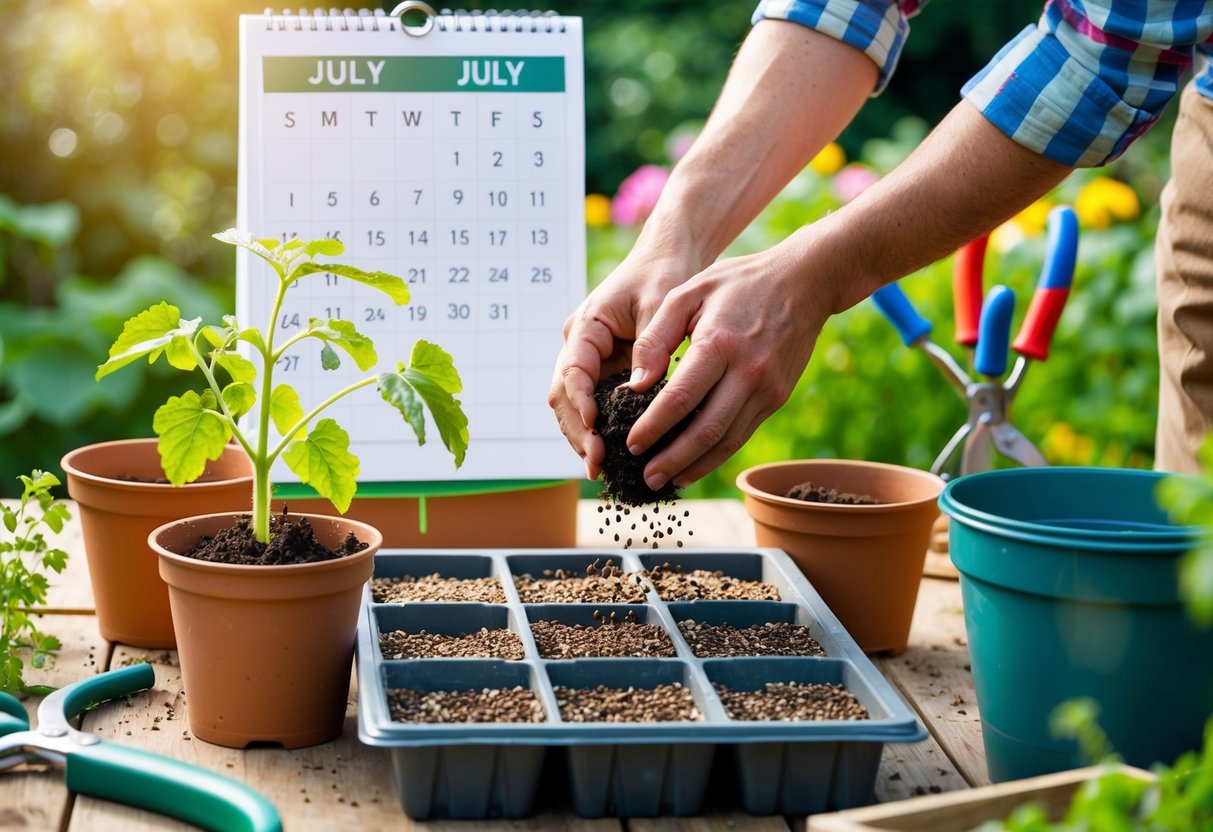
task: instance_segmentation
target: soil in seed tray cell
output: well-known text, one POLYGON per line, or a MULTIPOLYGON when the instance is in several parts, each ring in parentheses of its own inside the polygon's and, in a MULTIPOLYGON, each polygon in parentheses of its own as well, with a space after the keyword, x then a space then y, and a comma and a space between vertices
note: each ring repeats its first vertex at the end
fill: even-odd
POLYGON ((450 724, 465 723, 540 723, 547 720, 541 704, 531 689, 520 686, 511 688, 451 691, 424 691, 409 689, 387 689, 387 697, 392 720, 396 722, 450 724))
POLYGON ((567 625, 554 620, 533 621, 531 628, 540 656, 546 659, 569 659, 591 657, 674 657, 676 652, 670 637, 660 626, 638 623, 632 610, 624 620, 614 620, 614 612, 609 619, 596 610, 594 618, 601 623, 594 626, 567 625))
POLYGON ((809 627, 785 622, 771 622, 739 628, 727 623, 715 625, 688 619, 677 622, 679 629, 694 654, 701 658, 744 656, 825 656, 825 651, 810 633, 809 627))
POLYGON ((690 691, 679 683, 658 684, 652 689, 630 688, 613 688, 602 685, 592 688, 573 688, 557 686, 554 690, 562 718, 565 722, 580 723, 597 722, 620 723, 692 721, 701 721, 703 717, 693 700, 690 691))
POLYGON ((657 590, 660 597, 666 601, 713 600, 780 600, 779 591, 774 585, 759 581, 733 578, 720 571, 694 570, 685 573, 680 566, 663 563, 648 570, 647 577, 657 590))
POLYGON ((745 721, 865 720, 870 718, 867 710, 842 685, 793 683, 768 683, 763 687, 753 691, 734 690, 720 684, 713 685, 731 719, 745 721))
POLYGON ((600 569, 597 560, 588 565, 584 574, 562 569, 545 570, 537 577, 529 573, 515 576, 515 586, 523 603, 643 603, 646 599, 642 573, 625 573, 609 559, 600 569))
POLYGON ((423 630, 414 634, 399 630, 380 634, 380 646, 384 659, 475 658, 497 658, 519 661, 525 657, 523 644, 519 636, 507 628, 495 629, 481 628, 477 631, 454 636, 431 633, 423 630))
POLYGON ((474 602, 504 604, 507 600, 500 580, 496 577, 486 577, 466 579, 447 577, 435 573, 430 575, 389 578, 374 578, 371 583, 372 597, 375 603, 399 603, 415 601, 474 602))

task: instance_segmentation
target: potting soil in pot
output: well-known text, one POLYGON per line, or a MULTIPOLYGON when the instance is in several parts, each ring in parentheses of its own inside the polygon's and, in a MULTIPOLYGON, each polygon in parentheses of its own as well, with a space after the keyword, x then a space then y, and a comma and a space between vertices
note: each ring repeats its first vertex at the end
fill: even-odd
POLYGON ((866 494, 859 494, 847 492, 841 492, 833 488, 816 484, 812 482, 805 482, 793 486, 784 496, 790 499, 796 499, 808 502, 814 502, 849 505, 883 505, 884 501, 866 494))
POLYGON ((376 577, 395 579, 426 575, 499 577, 507 597, 506 603, 378 603, 369 593, 358 644, 359 736, 366 744, 390 749, 394 780, 406 813, 412 817, 524 817, 535 811, 546 759, 567 783, 555 787, 583 817, 701 814, 715 760, 731 767, 744 811, 759 815, 812 813, 870 803, 885 742, 916 742, 927 735, 918 720, 844 630, 785 552, 772 549, 683 552, 675 556, 579 550, 486 550, 474 553, 381 553, 376 560, 376 577), (521 660, 445 658, 395 659, 381 647, 383 635, 399 630, 417 634, 422 628, 454 636, 505 629, 520 637, 524 655, 521 660), (539 707, 517 704, 518 688, 532 695, 539 707), (665 601, 658 585, 675 591, 665 601))
POLYGON ((231 564, 262 566, 320 562, 347 556, 366 549, 367 545, 350 532, 337 549, 329 549, 316 539, 314 529, 306 518, 292 519, 285 514, 270 517, 270 540, 268 545, 255 539, 250 516, 240 518, 236 525, 220 531, 214 535, 202 538, 184 555, 198 560, 231 564))

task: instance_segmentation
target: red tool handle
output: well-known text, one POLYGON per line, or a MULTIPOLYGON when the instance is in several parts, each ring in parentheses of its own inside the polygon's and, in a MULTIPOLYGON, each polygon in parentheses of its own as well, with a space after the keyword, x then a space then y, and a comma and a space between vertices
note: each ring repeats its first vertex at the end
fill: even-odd
POLYGON ((963 246, 955 255, 953 274, 954 312, 956 328, 955 339, 961 345, 973 347, 977 344, 983 297, 983 280, 984 260, 988 242, 988 235, 982 235, 963 246))
POLYGON ((1012 346, 1017 353, 1031 359, 1042 361, 1047 359, 1051 339, 1069 294, 1075 269, 1078 243, 1078 222, 1076 212, 1070 206, 1058 206, 1051 210, 1048 219, 1048 235, 1046 256, 1035 292, 1019 334, 1012 346))
POLYGON ((1047 359, 1051 339, 1066 303, 1070 291, 1069 287, 1061 288, 1045 288, 1037 287, 1024 319, 1020 333, 1013 344, 1013 349, 1021 355, 1034 360, 1042 361, 1047 359))

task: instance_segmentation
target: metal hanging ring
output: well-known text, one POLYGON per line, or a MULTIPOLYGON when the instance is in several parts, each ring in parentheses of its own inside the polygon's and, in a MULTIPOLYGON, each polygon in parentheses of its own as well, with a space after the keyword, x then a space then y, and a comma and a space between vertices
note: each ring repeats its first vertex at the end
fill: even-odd
POLYGON ((406 34, 413 37, 422 37, 428 34, 434 28, 436 12, 429 4, 420 0, 406 0, 397 5, 391 12, 389 16, 399 18, 401 30, 406 34), (423 24, 411 26, 404 23, 403 15, 411 11, 419 11, 425 14, 425 20, 423 24))

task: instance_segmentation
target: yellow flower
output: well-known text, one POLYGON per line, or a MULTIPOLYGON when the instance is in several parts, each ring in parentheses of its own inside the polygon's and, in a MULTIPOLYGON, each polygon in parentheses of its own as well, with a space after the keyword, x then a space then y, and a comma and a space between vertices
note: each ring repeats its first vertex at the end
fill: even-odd
POLYGON ((844 150, 836 143, 831 142, 822 149, 809 163, 810 168, 819 175, 829 176, 840 170, 846 163, 846 155, 844 150))
POLYGON ((1031 204, 1010 220, 1015 223, 1026 236, 1036 236, 1044 232, 1047 226, 1048 215, 1053 206, 1051 202, 1045 199, 1041 199, 1031 204))
POLYGON ((1140 204, 1136 194, 1130 186, 1117 180, 1101 177, 1088 182, 1080 191, 1075 201, 1075 210, 1082 226, 1093 229, 1108 228, 1115 220, 1132 220, 1140 215, 1140 204))
POLYGON ((601 194, 593 193, 587 195, 585 199, 585 219, 588 226, 596 228, 608 227, 611 223, 611 203, 609 198, 601 194))

